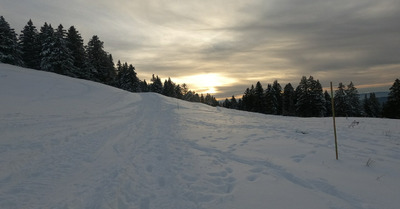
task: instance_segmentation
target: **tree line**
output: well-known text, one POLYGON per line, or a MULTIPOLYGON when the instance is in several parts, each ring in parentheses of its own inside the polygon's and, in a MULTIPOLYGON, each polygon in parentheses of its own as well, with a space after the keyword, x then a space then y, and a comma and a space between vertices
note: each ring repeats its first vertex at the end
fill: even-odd
MULTIPOLYGON (((132 64, 122 63, 119 59, 115 67, 112 55, 104 50, 104 44, 97 35, 93 35, 86 45, 77 29, 73 25, 67 30, 60 24, 55 30, 50 24, 46 23, 38 31, 30 19, 18 36, 13 28, 5 21, 4 17, 0 15, 0 62, 56 73, 64 75, 98 82, 132 92, 154 92, 192 102, 199 102, 214 106, 218 106, 247 111, 278 115, 308 117, 318 117, 331 116, 332 112, 331 97, 327 91, 323 91, 321 84, 311 76, 307 79, 304 75, 296 89, 289 83, 282 88, 278 81, 275 81, 264 89, 260 82, 246 89, 242 98, 238 100, 233 96, 220 103, 210 94, 203 95, 189 90, 186 84, 180 85, 175 83, 169 78, 162 82, 158 76, 153 74, 150 84, 137 78, 135 68, 132 64)), ((397 78, 390 90, 387 102, 381 106, 374 93, 366 95, 361 102, 357 89, 351 81, 347 86, 340 83, 335 91, 334 98, 335 114, 339 116, 360 117, 377 117, 400 118, 400 82, 397 78)))
POLYGON ((203 95, 190 90, 186 84, 180 85, 174 83, 169 77, 163 84, 159 77, 152 74, 151 83, 139 79, 133 65, 126 63, 122 63, 119 59, 115 67, 112 55, 104 50, 104 44, 97 35, 93 35, 86 45, 78 30, 73 25, 66 31, 61 23, 55 30, 50 23, 49 25, 46 21, 39 31, 30 19, 21 32, 19 36, 4 18, 0 15, 0 62, 24 67, 39 70, 51 72, 77 78, 98 82, 132 92, 155 92, 168 96, 194 102, 201 102, 209 105, 216 106, 219 104, 215 97, 209 94, 203 95))
MULTIPOLYGON (((322 84, 311 76, 308 78, 303 76, 295 90, 291 83, 286 84, 283 89, 276 79, 272 84, 269 84, 265 90, 260 82, 246 89, 241 99, 236 99, 233 95, 229 100, 227 97, 221 106, 228 108, 260 113, 287 116, 312 117, 325 117, 332 116, 332 109, 331 96, 327 91, 323 91, 322 84)), ((334 93, 334 101, 335 115, 341 117, 383 117, 400 119, 400 80, 396 79, 392 86, 386 103, 381 104, 374 93, 366 94, 362 100, 361 99, 357 89, 351 81, 347 86, 340 82, 334 93)))

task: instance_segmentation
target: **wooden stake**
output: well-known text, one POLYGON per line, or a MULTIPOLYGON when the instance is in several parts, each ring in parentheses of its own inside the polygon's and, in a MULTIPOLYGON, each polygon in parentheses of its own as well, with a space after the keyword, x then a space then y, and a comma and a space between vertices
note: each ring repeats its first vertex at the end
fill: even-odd
POLYGON ((334 129, 335 145, 336 156, 336 160, 338 160, 338 156, 337 139, 336 126, 335 117, 334 104, 334 100, 333 89, 332 82, 330 82, 331 92, 331 97, 332 109, 333 125, 334 129))

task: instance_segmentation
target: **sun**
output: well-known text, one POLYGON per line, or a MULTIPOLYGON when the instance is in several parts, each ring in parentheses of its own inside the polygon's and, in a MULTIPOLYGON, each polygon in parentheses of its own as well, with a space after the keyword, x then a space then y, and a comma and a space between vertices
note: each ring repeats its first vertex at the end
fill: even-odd
POLYGON ((189 87, 191 89, 198 93, 201 93, 206 94, 204 93, 214 94, 218 93, 218 87, 226 86, 235 82, 237 81, 235 79, 223 76, 221 74, 215 73, 208 73, 206 74, 200 74, 188 76, 186 76, 178 78, 178 80, 182 83, 186 83, 189 87))

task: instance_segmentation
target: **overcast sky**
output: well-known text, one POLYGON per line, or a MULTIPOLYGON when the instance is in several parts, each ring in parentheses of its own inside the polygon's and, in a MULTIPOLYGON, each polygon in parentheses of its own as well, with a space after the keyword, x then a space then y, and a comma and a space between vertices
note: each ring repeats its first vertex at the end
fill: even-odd
POLYGON ((87 43, 93 35, 98 35, 100 39, 105 42, 105 50, 113 55, 115 63, 119 60, 134 65, 140 79, 149 81, 153 73, 164 79, 169 77, 177 83, 186 83, 199 93, 209 88, 217 98, 242 95, 245 89, 258 81, 265 87, 276 79, 283 87, 289 82, 297 86, 302 76, 312 76, 320 81, 324 87, 328 87, 331 80, 336 87, 340 81, 347 85, 351 80, 361 92, 376 90, 388 90, 396 78, 400 78, 400 0, 200 0, 18 0, 0 0, 0 13, 19 34, 30 18, 38 29, 47 21, 55 27, 61 23, 66 28, 74 25, 87 43))

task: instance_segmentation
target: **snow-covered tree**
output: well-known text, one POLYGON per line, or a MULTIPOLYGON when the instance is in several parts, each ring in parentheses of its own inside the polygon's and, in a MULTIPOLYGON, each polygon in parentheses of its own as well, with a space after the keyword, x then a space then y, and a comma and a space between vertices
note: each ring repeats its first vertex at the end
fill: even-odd
POLYGON ((140 81, 140 91, 143 92, 149 92, 150 90, 150 88, 146 80, 142 80, 144 81, 140 81))
POLYGON ((163 90, 163 85, 160 78, 159 79, 158 74, 156 77, 153 73, 151 81, 152 82, 151 87, 151 92, 155 92, 161 94, 162 94, 163 90))
POLYGON ((176 86, 174 82, 172 82, 171 78, 167 78, 169 79, 164 81, 164 85, 163 89, 162 94, 169 97, 176 97, 176 93, 175 88, 176 86))
POLYGON ((55 36, 55 40, 54 44, 55 54, 51 56, 56 56, 56 62, 54 63, 56 72, 57 73, 65 75, 72 76, 76 73, 76 69, 74 65, 74 58, 72 55, 72 53, 68 47, 67 38, 66 40, 67 35, 66 32, 61 24, 60 24, 56 30, 54 34, 55 36))
POLYGON ((351 81, 350 84, 346 87, 343 83, 339 83, 338 89, 335 92, 334 100, 335 106, 335 115, 340 116, 346 116, 353 117, 360 116, 361 114, 361 108, 358 91, 357 89, 351 81))
POLYGON ((58 27, 55 31, 51 26, 46 23, 41 29, 42 44, 41 63, 41 69, 47 71, 53 72, 64 75, 73 76, 76 71, 76 69, 73 64, 73 58, 71 52, 67 46, 66 36, 66 32, 61 24, 58 27))
POLYGON ((116 74, 112 57, 112 55, 107 53, 103 48, 104 48, 104 43, 100 40, 98 36, 94 35, 88 43, 86 50, 87 54, 88 61, 95 71, 93 72, 94 76, 94 78, 93 79, 105 84, 113 84, 116 74))
POLYGON ((117 87, 127 91, 134 92, 139 92, 140 90, 140 82, 136 74, 135 69, 132 64, 129 65, 125 62, 122 66, 119 60, 117 66, 118 71, 117 78, 116 76, 117 87))
POLYGON ((71 26, 68 30, 66 40, 67 38, 67 46, 71 53, 73 60, 73 64, 75 67, 76 71, 75 71, 73 76, 76 77, 90 80, 93 76, 92 74, 93 68, 89 63, 87 57, 84 46, 82 37, 81 36, 74 26, 71 26))
POLYGON ((22 54, 18 40, 17 35, 14 30, 10 27, 9 23, 5 20, 3 16, 0 16, 0 62, 15 65, 23 66, 23 62, 21 54, 22 54))
POLYGON ((40 55, 41 59, 40 66, 40 70, 52 72, 55 72, 55 68, 54 64, 56 61, 55 51, 56 51, 54 47, 56 38, 54 34, 54 30, 51 25, 47 24, 47 22, 46 21, 42 27, 41 26, 39 37, 41 45, 41 51, 40 55))
POLYGON ((40 69, 40 59, 41 45, 39 40, 39 36, 38 32, 36 28, 31 20, 29 20, 27 24, 21 32, 20 38, 19 36, 21 46, 22 58, 24 62, 24 66, 34 69, 40 69))

